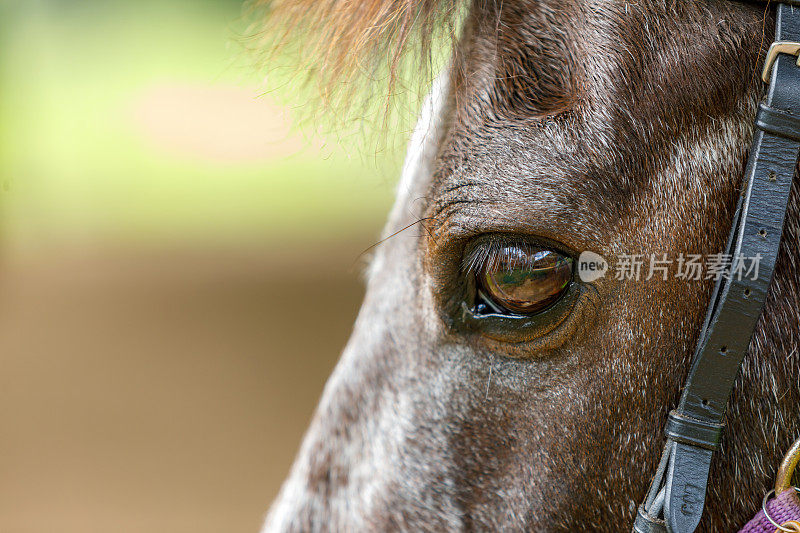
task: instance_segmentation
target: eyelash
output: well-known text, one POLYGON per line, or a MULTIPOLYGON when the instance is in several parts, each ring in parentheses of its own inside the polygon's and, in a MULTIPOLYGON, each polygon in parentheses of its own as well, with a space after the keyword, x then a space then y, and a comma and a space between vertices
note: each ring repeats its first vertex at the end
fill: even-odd
MULTIPOLYGON (((487 238, 473 246, 465 255, 462 264, 462 271, 468 275, 477 275, 485 268, 491 268, 498 264, 504 264, 518 268, 534 267, 534 260, 531 256, 528 260, 522 260, 516 255, 510 253, 511 247, 523 248, 527 246, 534 246, 533 244, 517 238, 495 235, 487 238)), ((551 248, 548 244, 547 248, 551 248)))

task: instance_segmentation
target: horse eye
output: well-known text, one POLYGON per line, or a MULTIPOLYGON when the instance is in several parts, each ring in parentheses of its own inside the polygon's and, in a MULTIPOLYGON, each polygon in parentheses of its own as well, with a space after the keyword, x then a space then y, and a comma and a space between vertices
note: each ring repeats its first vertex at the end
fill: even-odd
POLYGON ((557 301, 566 291, 572 278, 572 258, 551 250, 533 246, 519 245, 504 245, 497 252, 492 259, 486 262, 478 273, 479 294, 489 300, 485 303, 496 312, 509 312, 515 314, 529 315, 541 311, 557 301))

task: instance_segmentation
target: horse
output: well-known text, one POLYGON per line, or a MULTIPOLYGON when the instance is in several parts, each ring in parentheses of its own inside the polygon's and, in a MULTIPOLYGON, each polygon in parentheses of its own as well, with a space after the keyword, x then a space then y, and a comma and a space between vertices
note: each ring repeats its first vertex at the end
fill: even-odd
MULTIPOLYGON (((321 78, 348 78, 366 59, 388 66, 393 81, 399 54, 429 54, 428 34, 443 21, 461 16, 447 64, 432 84, 410 141, 394 205, 368 271, 366 295, 351 336, 327 384, 290 474, 266 518, 263 531, 629 531, 661 455, 664 422, 681 393, 715 281, 711 278, 671 275, 610 275, 619 257, 707 257, 723 249, 741 188, 757 106, 765 91, 757 72, 773 33, 774 11, 764 3, 723 0, 472 0, 463 4, 442 0, 299 0, 271 5, 269 24, 303 24, 324 43, 307 48, 321 78), (574 276, 574 260, 585 250, 607 260, 609 272, 588 282, 574 276), (521 271, 525 280, 519 284, 508 276, 521 271)), ((713 456, 701 531, 736 531, 757 511, 785 450, 800 432, 800 353, 800 204, 795 176, 772 284, 728 406, 720 453, 713 456)))

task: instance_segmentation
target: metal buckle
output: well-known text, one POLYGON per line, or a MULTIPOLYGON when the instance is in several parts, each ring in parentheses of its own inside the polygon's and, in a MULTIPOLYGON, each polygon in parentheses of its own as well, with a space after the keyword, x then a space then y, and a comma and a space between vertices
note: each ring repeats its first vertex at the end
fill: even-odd
POLYGON ((783 53, 798 57, 797 65, 800 66, 800 42, 786 41, 776 41, 771 44, 766 57, 764 68, 762 72, 762 80, 769 85, 769 80, 772 68, 779 54, 783 53))
POLYGON ((779 494, 784 491, 792 487, 792 477, 796 467, 800 461, 800 438, 793 443, 783 460, 776 477, 775 486, 775 494, 779 494))
POLYGON ((800 439, 798 439, 792 445, 783 460, 776 477, 775 488, 770 490, 764 497, 762 501, 762 510, 764 515, 771 524, 776 527, 775 533, 800 533, 800 522, 793 520, 781 524, 774 520, 769 514, 767 510, 767 504, 771 495, 776 495, 780 494, 786 490, 794 490, 800 494, 800 488, 791 486, 792 478, 794 471, 800 460, 800 439))

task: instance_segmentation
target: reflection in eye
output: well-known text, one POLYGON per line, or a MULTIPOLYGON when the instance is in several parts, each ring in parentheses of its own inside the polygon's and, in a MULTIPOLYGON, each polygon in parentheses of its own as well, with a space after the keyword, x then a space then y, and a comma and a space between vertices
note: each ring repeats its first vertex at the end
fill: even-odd
POLYGON ((552 250, 523 243, 495 244, 477 271, 477 283, 479 295, 486 299, 485 303, 493 312, 529 315, 541 311, 557 301, 566 291, 572 278, 572 258, 552 250))

